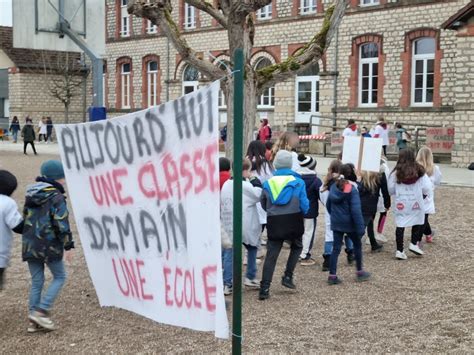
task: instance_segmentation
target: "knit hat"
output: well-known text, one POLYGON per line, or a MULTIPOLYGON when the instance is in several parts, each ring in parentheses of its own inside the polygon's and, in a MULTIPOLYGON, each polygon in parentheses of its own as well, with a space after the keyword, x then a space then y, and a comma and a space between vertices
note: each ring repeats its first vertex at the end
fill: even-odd
POLYGON ((43 177, 49 178, 55 180, 63 179, 65 176, 63 166, 61 162, 57 160, 48 160, 42 164, 40 172, 43 177))
POLYGON ((290 152, 286 150, 281 150, 279 151, 278 151, 274 159, 273 166, 274 164, 275 169, 283 169, 288 168, 286 169, 291 169, 293 165, 293 158, 291 152, 290 152))
POLYGON ((5 170, 0 170, 0 195, 2 195, 11 196, 14 191, 16 190, 17 186, 17 180, 15 176, 9 172, 5 170))
POLYGON ((314 170, 317 164, 316 160, 314 159, 310 156, 306 156, 303 154, 299 154, 298 158, 300 166, 303 167, 305 167, 311 170, 314 170))

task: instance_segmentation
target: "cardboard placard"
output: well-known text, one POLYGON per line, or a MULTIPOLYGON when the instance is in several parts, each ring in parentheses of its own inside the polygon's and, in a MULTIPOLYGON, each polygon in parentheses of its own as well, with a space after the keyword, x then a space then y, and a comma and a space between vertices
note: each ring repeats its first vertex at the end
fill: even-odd
POLYGON ((454 143, 454 139, 455 129, 452 127, 430 127, 426 129, 426 146, 430 148, 433 153, 443 153, 448 154, 452 152, 453 147, 454 143))
POLYGON ((346 137, 344 140, 342 162, 345 163, 351 163, 360 171, 369 171, 376 172, 380 171, 380 165, 382 149, 382 139, 378 138, 350 137, 346 137))

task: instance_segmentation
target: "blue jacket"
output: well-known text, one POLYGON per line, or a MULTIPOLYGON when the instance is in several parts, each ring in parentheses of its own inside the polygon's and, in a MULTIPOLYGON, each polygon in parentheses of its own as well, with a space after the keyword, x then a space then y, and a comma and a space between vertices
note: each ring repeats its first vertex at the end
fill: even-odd
POLYGON ((319 190, 322 185, 322 181, 321 181, 314 172, 311 174, 307 174, 301 173, 301 177, 305 184, 307 197, 309 201, 309 208, 308 212, 304 216, 304 218, 310 219, 318 217, 319 213, 319 190))
POLYGON ((331 230, 346 233, 355 233, 359 236, 363 236, 365 232, 365 226, 363 218, 359 193, 356 187, 350 184, 350 192, 344 192, 338 189, 337 184, 333 184, 330 189, 327 205, 327 209, 331 217, 331 230))
POLYGON ((300 175, 289 169, 280 169, 275 171, 274 176, 264 183, 261 201, 262 207, 267 213, 267 222, 268 238, 271 240, 289 240, 301 237, 304 232, 304 223, 303 216, 309 211, 309 202, 307 197, 305 184, 300 175))

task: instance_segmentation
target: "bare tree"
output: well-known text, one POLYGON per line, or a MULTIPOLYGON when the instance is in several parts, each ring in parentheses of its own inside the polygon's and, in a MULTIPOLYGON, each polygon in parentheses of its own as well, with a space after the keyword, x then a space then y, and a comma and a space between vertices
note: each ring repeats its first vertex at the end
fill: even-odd
MULTIPOLYGON (((349 0, 335 0, 333 5, 327 9, 322 27, 319 32, 309 39, 308 43, 285 61, 257 70, 250 65, 250 59, 254 42, 255 31, 254 14, 257 10, 271 3, 272 0, 218 0, 216 7, 206 0, 183 0, 188 4, 206 13, 216 20, 227 32, 230 55, 238 48, 242 48, 244 52, 245 78, 244 87, 244 147, 253 139, 252 134, 256 122, 258 97, 268 88, 273 86, 294 76, 319 60, 330 43, 344 15, 349 0)), ((130 0, 128 7, 128 13, 150 20, 154 24, 159 26, 161 30, 173 44, 183 60, 197 69, 210 80, 217 80, 228 74, 217 65, 203 58, 194 50, 190 47, 174 21, 171 14, 173 10, 171 0, 130 0)), ((231 77, 221 81, 221 86, 227 102, 228 132, 229 141, 227 154, 231 154, 233 147, 232 141, 233 123, 233 82, 231 77)))

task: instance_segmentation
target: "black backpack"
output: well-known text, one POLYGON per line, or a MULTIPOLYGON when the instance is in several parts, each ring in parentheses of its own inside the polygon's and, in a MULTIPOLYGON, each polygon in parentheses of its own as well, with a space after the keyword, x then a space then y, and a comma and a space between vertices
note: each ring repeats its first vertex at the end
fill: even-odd
POLYGON ((470 170, 474 170, 474 162, 472 163, 468 166, 469 171, 470 170))

